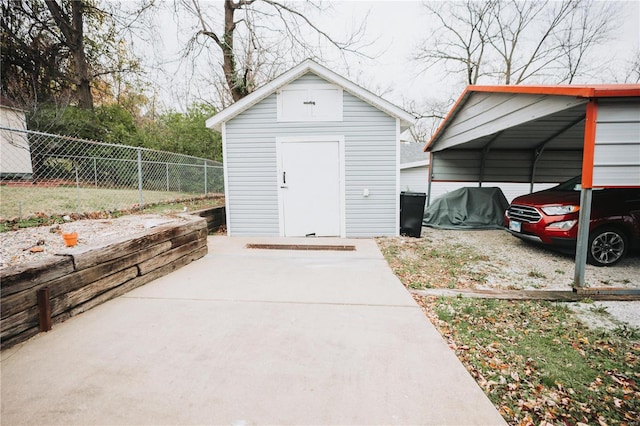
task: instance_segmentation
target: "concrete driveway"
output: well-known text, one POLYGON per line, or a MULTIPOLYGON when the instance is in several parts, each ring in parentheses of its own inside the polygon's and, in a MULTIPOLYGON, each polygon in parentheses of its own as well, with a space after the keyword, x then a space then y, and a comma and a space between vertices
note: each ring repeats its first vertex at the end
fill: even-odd
POLYGON ((177 271, 59 325, 21 345, 2 352, 1 373, 2 424, 233 424, 505 424, 501 417, 390 270, 373 240, 315 239, 272 239, 209 237, 209 255, 177 271), (245 243, 354 244, 357 251, 293 251, 245 249, 245 243))

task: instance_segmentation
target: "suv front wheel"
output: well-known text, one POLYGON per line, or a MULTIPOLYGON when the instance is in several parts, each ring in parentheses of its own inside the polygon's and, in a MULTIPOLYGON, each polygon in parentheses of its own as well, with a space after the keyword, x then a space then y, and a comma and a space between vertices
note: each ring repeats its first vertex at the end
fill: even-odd
POLYGON ((593 231, 589 238, 588 253, 588 262, 593 265, 598 266, 612 266, 619 262, 625 255, 628 247, 626 235, 618 229, 610 227, 604 227, 593 231))

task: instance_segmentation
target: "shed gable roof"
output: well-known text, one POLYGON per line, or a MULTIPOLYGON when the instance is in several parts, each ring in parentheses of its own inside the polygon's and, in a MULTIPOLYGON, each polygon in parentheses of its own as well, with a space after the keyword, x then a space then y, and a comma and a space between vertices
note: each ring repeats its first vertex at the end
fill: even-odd
POLYGON ((223 123, 228 121, 245 111, 286 85, 307 73, 311 72, 329 82, 339 86, 347 92, 391 116, 399 119, 401 132, 412 126, 416 121, 415 117, 398 107, 315 62, 308 59, 300 64, 279 76, 210 118, 206 122, 207 127, 220 131, 223 123))

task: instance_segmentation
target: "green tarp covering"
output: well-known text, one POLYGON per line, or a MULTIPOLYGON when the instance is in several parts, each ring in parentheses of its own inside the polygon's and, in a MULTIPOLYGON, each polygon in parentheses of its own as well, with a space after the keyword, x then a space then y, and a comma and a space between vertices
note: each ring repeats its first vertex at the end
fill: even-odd
POLYGON ((494 187, 483 188, 473 187, 464 187, 448 193, 434 200, 432 204, 426 208, 423 218, 423 225, 435 228, 446 229, 495 229, 502 228, 504 211, 508 208, 509 204, 500 188, 494 187))

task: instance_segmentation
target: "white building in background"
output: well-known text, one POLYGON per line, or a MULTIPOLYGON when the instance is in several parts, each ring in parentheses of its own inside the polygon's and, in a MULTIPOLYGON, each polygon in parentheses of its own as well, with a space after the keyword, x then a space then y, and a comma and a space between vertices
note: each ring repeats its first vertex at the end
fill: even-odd
POLYGON ((16 132, 6 130, 6 128, 21 130, 26 130, 26 122, 25 111, 19 108, 12 102, 6 98, 0 96, 0 178, 29 178, 33 172, 31 156, 28 139, 26 133, 16 132))
POLYGON ((400 192, 413 192, 428 193, 429 153, 423 152, 424 147, 424 143, 408 142, 402 142, 400 154, 400 192))

